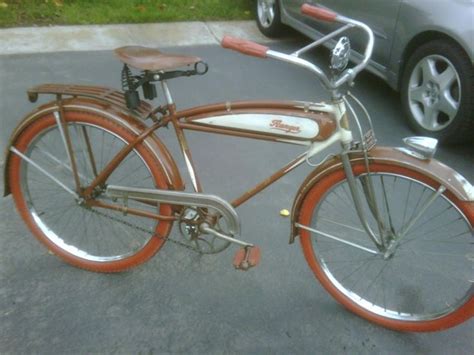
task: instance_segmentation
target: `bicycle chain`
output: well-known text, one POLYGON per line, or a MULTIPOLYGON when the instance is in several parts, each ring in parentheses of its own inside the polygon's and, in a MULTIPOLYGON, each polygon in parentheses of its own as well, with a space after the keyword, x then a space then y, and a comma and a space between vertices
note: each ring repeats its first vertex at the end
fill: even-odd
POLYGON ((134 229, 147 233, 149 233, 152 237, 156 237, 165 241, 166 242, 168 241, 174 244, 181 246, 194 252, 198 253, 200 252, 187 244, 177 240, 167 237, 160 235, 157 233, 153 233, 148 230, 144 228, 126 221, 109 215, 96 210, 91 208, 88 208, 89 211, 96 214, 117 222, 122 223, 122 224, 134 229))

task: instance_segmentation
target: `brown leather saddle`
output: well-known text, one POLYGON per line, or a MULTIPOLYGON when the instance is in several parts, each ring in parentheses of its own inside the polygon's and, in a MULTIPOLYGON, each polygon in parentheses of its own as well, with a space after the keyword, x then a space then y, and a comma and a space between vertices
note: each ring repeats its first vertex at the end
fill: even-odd
POLYGON ((175 69, 182 67, 196 64, 203 61, 198 57, 163 53, 156 49, 139 46, 126 46, 115 49, 115 53, 122 62, 136 69, 152 71, 163 71, 175 69))

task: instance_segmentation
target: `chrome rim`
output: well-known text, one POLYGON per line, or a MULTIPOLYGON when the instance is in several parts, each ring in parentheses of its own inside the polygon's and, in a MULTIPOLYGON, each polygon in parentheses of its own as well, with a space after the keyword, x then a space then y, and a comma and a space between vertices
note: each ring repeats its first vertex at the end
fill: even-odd
MULTIPOLYGON (((157 222, 109 210, 83 207, 73 196, 25 161, 21 163, 21 187, 30 213, 34 221, 43 234, 59 248, 79 258, 96 262, 109 262, 124 259, 140 251, 149 241, 157 226, 157 222), (144 230, 137 230, 133 225, 139 225, 144 230)), ((85 152, 85 147, 80 137, 83 128, 89 136, 98 169, 103 168, 126 143, 122 138, 104 128, 88 124, 68 124, 82 186, 87 186, 92 180, 94 176, 85 152)), ((57 127, 53 126, 42 132, 30 144, 25 154, 61 182, 73 190, 75 186, 67 155, 57 127)), ((150 170, 140 155, 134 150, 112 174, 107 182, 132 186, 154 188, 154 181, 150 170)), ((156 212, 158 208, 147 206, 131 200, 129 206, 156 212)), ((96 199, 106 202, 113 202, 102 194, 96 199)))
POLYGON ((262 27, 266 28, 270 27, 273 23, 275 18, 275 0, 258 0, 257 7, 257 13, 259 21, 262 27))
MULTIPOLYGON (((469 222, 459 209, 441 194, 404 237, 400 238, 398 247, 387 259, 382 252, 374 255, 360 248, 376 249, 364 230, 359 221, 351 199, 348 183, 344 181, 331 188, 322 198, 320 203, 313 213, 311 228, 359 246, 355 247, 314 233, 311 234, 314 252, 322 270, 334 286, 351 301, 369 312, 394 320, 417 321, 437 319, 455 311, 469 300, 474 291, 473 287, 474 235, 469 222)), ((401 235, 401 231, 416 211, 421 209, 424 203, 435 191, 428 185, 403 176, 386 173, 374 173, 373 178, 375 193, 386 226, 392 224, 394 233, 390 238, 394 241, 401 235)), ((369 222, 374 230, 377 230, 375 219, 371 218, 369 222)), ((357 179, 358 188, 363 192, 360 175, 357 179)), ((368 205, 365 205, 366 215, 371 215, 368 205)))
POLYGON ((460 106, 461 96, 461 82, 458 74, 453 64, 446 58, 440 55, 431 55, 422 59, 414 68, 409 79, 408 92, 409 107, 413 117, 420 126, 429 131, 438 131, 444 129, 453 121, 457 114, 460 106))

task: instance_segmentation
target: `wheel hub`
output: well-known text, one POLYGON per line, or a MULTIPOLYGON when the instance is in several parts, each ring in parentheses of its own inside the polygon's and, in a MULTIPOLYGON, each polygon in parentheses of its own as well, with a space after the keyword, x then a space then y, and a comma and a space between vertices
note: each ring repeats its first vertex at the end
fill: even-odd
POLYGON ((427 101, 427 105, 431 106, 435 105, 439 102, 440 96, 440 88, 438 84, 431 81, 426 84, 425 98, 426 96, 427 101))
POLYGON ((211 219, 206 210, 201 208, 187 207, 182 212, 179 218, 179 228, 181 236, 190 249, 192 249, 202 254, 212 254, 217 253, 227 248, 230 244, 229 242, 213 237, 201 232, 199 226, 211 219))
POLYGON ((440 55, 434 54, 425 57, 421 59, 411 72, 407 90, 409 91, 409 107, 412 117, 421 127, 430 131, 439 131, 445 128, 453 121, 457 114, 460 106, 461 86, 461 80, 453 64, 445 57, 440 55))
POLYGON ((385 252, 383 255, 384 260, 387 260, 392 258, 395 253, 396 250, 398 249, 399 243, 397 240, 392 240, 389 244, 385 251, 385 252))

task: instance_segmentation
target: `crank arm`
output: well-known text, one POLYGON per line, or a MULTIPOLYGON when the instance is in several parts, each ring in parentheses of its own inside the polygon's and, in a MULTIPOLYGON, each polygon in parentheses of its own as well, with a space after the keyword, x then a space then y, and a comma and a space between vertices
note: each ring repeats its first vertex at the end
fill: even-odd
POLYGON ((205 223, 203 223, 200 227, 200 229, 203 233, 210 234, 216 237, 244 247, 252 247, 255 245, 240 240, 235 238, 230 237, 220 232, 215 230, 205 223))

